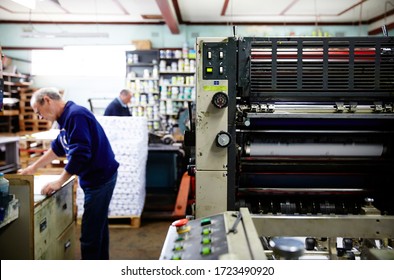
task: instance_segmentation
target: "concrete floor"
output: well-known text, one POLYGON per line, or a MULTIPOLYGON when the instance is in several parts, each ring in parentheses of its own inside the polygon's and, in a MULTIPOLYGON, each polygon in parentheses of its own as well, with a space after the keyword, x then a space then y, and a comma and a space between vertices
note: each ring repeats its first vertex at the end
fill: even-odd
MULTIPOLYGON (((141 226, 138 228, 125 227, 119 228, 115 226, 110 226, 110 259, 115 260, 158 260, 160 256, 161 250, 165 240, 167 233, 169 227, 173 221, 171 220, 167 220, 141 219, 141 226)), ((80 246, 79 242, 80 232, 80 226, 76 225, 76 236, 77 242, 75 259, 80 259, 80 246)))

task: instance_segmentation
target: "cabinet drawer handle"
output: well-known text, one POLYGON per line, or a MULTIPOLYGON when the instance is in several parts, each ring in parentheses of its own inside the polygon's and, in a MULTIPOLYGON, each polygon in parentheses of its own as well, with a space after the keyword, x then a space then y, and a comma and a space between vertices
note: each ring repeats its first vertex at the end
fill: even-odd
POLYGON ((70 246, 71 248, 71 242, 69 239, 64 245, 65 250, 69 248, 70 246))
POLYGON ((47 221, 45 217, 40 223, 39 228, 41 233, 42 232, 47 228, 47 221))

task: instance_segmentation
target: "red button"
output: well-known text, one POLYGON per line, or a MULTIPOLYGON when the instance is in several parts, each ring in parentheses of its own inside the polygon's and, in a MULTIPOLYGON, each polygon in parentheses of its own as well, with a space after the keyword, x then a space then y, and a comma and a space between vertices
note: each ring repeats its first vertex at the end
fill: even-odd
POLYGON ((188 222, 189 220, 185 218, 186 219, 183 219, 177 220, 172 223, 173 226, 180 227, 185 226, 188 222))

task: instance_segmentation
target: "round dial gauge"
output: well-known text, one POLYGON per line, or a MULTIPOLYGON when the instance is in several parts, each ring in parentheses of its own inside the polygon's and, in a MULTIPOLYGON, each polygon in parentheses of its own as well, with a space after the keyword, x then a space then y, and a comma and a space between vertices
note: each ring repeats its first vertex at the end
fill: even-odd
POLYGON ((222 131, 217 134, 216 141, 217 146, 220 147, 224 148, 228 146, 231 142, 231 135, 229 133, 222 131))
POLYGON ((212 103, 215 107, 220 109, 228 106, 228 96, 223 92, 218 92, 214 94, 212 98, 212 103))

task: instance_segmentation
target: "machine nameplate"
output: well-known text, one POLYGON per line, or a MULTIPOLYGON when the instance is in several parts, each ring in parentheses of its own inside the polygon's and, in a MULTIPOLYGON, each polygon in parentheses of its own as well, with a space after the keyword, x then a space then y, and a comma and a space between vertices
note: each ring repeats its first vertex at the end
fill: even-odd
POLYGON ((203 90, 206 91, 227 91, 228 89, 228 87, 226 86, 218 86, 212 85, 214 86, 203 86, 203 90))

